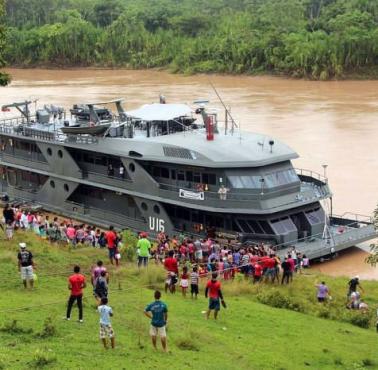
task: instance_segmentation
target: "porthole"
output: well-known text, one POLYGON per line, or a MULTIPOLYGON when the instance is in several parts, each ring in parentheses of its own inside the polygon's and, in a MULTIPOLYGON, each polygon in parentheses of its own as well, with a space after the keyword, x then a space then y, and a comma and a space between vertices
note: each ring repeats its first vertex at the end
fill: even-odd
POLYGON ((131 172, 135 172, 135 165, 132 163, 129 164, 129 169, 131 172))
POLYGON ((141 203, 141 208, 145 211, 149 210, 148 209, 148 207, 146 203, 144 202, 141 203))
POLYGON ((47 148, 47 154, 50 156, 52 156, 52 149, 51 148, 47 148))
POLYGON ((52 180, 50 180, 50 186, 53 188, 55 188, 55 182, 52 180))
POLYGON ((64 190, 67 192, 69 192, 69 186, 66 184, 64 184, 64 190))
POLYGON ((63 158, 63 154, 62 150, 58 150, 58 154, 59 158, 63 158))
POLYGON ((156 214, 160 214, 160 209, 158 205, 154 205, 153 209, 156 214))

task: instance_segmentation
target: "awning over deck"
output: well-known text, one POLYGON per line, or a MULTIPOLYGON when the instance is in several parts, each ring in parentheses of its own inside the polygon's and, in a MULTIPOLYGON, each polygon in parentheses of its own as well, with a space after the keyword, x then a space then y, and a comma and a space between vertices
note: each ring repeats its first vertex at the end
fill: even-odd
POLYGON ((192 111, 190 107, 184 104, 163 104, 155 103, 153 104, 148 104, 144 105, 138 109, 130 111, 125 112, 127 116, 145 121, 168 121, 173 120, 177 118, 186 116, 190 115, 192 111))

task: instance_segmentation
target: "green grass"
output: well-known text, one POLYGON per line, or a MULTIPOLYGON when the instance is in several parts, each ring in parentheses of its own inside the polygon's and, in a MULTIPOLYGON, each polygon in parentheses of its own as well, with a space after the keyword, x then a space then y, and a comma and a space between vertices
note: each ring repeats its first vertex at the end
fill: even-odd
MULTIPOLYGON (((131 265, 124 266, 116 272, 112 270, 110 299, 115 315, 112 321, 116 336, 116 350, 104 350, 98 339, 98 318, 90 288, 86 288, 85 297, 84 324, 76 323, 77 311, 75 306, 70 323, 63 320, 68 293, 66 279, 75 263, 80 263, 85 270, 100 257, 106 260, 106 252, 87 248, 71 250, 66 246, 52 246, 30 234, 19 232, 12 242, 0 242, 0 263, 2 267, 3 286, 0 304, 0 369, 46 368, 51 369, 233 369, 344 369, 378 368, 378 355, 376 350, 377 336, 373 328, 365 329, 338 320, 349 321, 344 306, 346 279, 325 277, 334 298, 329 307, 324 308, 315 302, 313 283, 321 276, 311 275, 297 277, 290 287, 275 288, 267 285, 253 286, 241 279, 223 285, 228 308, 221 311, 218 321, 206 320, 201 312, 207 308, 207 302, 202 294, 197 301, 182 298, 180 293, 173 296, 163 294, 163 300, 168 304, 169 312, 168 341, 169 353, 153 350, 148 336, 149 320, 142 315, 143 307, 152 301, 154 287, 162 287, 165 275, 160 267, 150 266, 148 270, 140 273, 131 265), (38 283, 35 291, 23 291, 16 266, 17 242, 23 240, 29 243, 37 265, 38 283), (291 302, 296 302, 305 313, 300 313, 290 310, 275 308, 259 303, 260 298, 278 291, 291 302), (332 319, 322 319, 325 309, 332 319), (22 307, 26 309, 10 311, 22 307)), ((363 282, 367 301, 372 305, 377 304, 378 288, 375 282, 363 282)))

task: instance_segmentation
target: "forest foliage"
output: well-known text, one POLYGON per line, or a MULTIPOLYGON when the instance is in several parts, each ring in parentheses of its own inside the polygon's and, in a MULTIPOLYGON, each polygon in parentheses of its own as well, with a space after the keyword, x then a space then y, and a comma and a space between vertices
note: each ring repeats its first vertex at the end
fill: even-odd
POLYGON ((368 70, 378 66, 378 0, 372 0, 54 0, 7 0, 6 5, 7 38, 4 56, 8 64, 22 66, 48 65, 61 66, 93 66, 146 68, 163 67, 175 72, 194 73, 198 72, 239 73, 280 73, 296 77, 306 77, 323 80, 342 77, 352 72, 368 70))

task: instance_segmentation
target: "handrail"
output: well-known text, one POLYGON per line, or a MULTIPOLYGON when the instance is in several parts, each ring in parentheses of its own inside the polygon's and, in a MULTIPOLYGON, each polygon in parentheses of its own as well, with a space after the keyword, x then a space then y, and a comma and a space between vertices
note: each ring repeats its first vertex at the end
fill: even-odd
MULTIPOLYGON (((274 195, 278 193, 282 192, 282 190, 268 190, 263 193, 256 189, 256 193, 251 193, 237 192, 229 191, 226 196, 226 199, 223 199, 224 202, 238 200, 260 200, 265 199, 264 196, 274 195)), ((163 183, 158 183, 159 188, 164 190, 173 191, 179 192, 181 189, 187 191, 196 192, 194 193, 199 193, 199 191, 195 189, 184 186, 179 186, 163 183)), ((206 198, 206 195, 213 199, 220 199, 220 196, 218 192, 208 190, 204 192, 206 198)), ((309 190, 303 187, 303 192, 301 188, 301 193, 308 191, 309 190)), ((323 197, 327 195, 327 193, 321 195, 318 199, 323 197)), ((295 203, 300 201, 303 199, 295 199, 295 203)), ((307 184, 306 182, 301 182, 301 186, 307 184)), ((324 184, 321 188, 325 188, 324 184)), ((282 195, 287 195, 286 193, 282 195)))
POLYGON ((326 184, 328 183, 328 178, 314 171, 300 168, 294 168, 297 174, 299 175, 308 176, 318 180, 326 184))
MULTIPOLYGON (((282 246, 287 246, 290 244, 294 244, 302 241, 304 242, 307 240, 312 241, 310 240, 316 239, 323 240, 327 240, 327 238, 323 238, 323 232, 317 234, 308 236, 294 240, 282 243, 281 243, 274 246, 278 248, 282 246)), ((346 225, 339 225, 344 227, 345 228, 342 233, 332 233, 332 229, 330 229, 330 232, 331 236, 345 235, 354 231, 357 229, 360 230, 371 225, 365 225, 363 226, 358 228, 354 227, 351 225, 355 225, 357 221, 352 222, 346 225)), ((339 226, 337 225, 333 225, 330 227, 335 226, 339 226)))

